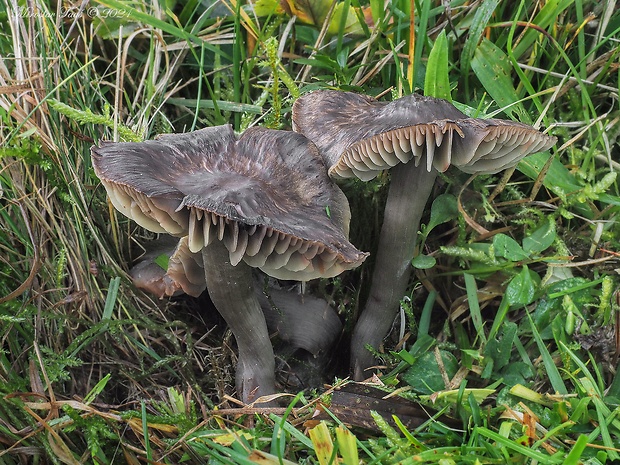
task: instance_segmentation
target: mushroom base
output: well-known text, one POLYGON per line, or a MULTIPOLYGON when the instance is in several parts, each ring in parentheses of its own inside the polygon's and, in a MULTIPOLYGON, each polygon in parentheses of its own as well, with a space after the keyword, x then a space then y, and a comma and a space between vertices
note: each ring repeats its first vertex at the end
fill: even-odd
POLYGON ((417 166, 412 162, 396 166, 392 169, 390 186, 386 204, 369 297, 353 332, 351 350, 351 363, 354 379, 361 380, 369 376, 368 369, 376 364, 374 357, 366 348, 367 344, 377 349, 390 328, 398 311, 400 303, 406 292, 412 272, 411 261, 414 255, 416 240, 421 218, 424 212, 427 201, 432 192, 437 173, 434 169, 429 173, 424 166, 417 166))

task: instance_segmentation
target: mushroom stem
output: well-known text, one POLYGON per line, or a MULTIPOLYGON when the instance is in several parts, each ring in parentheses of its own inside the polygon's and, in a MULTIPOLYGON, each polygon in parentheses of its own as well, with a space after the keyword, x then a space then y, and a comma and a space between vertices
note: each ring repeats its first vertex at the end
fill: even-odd
POLYGON ((416 166, 413 161, 393 168, 380 236, 369 297, 354 330, 352 340, 352 367, 354 378, 360 380, 366 378, 365 370, 375 364, 373 355, 364 347, 368 344, 376 349, 389 330, 394 320, 400 301, 405 295, 412 271, 411 263, 414 253, 419 225, 428 199, 431 195, 437 171, 432 168, 430 172, 421 166, 416 166))
POLYGON ((231 265, 228 251, 222 242, 215 241, 208 246, 202 249, 206 283, 210 298, 234 334, 237 343, 239 355, 236 377, 236 388, 243 401, 249 403, 264 395, 275 393, 275 359, 264 316, 254 291, 251 268, 243 262, 235 266, 231 265))

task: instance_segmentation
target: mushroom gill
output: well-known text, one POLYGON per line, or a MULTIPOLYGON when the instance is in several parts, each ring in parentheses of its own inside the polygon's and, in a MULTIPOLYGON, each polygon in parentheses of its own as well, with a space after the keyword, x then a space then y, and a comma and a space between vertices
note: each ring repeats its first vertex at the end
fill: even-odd
POLYGON ((456 122, 445 120, 441 120, 426 124, 421 124, 395 129, 366 138, 354 143, 346 149, 336 163, 329 170, 330 175, 337 178, 357 177, 365 182, 377 176, 380 172, 402 163, 407 163, 413 159, 416 167, 425 159, 425 167, 429 171, 434 167, 440 171, 445 171, 450 164, 453 150, 453 141, 455 136, 463 138, 463 131, 456 122))
POLYGON ((180 239, 169 259, 166 275, 175 283, 175 287, 179 288, 185 293, 191 296, 196 297, 200 296, 206 288, 205 273, 201 254, 192 253, 189 249, 187 236, 180 239))
POLYGON ((293 107, 293 128, 314 141, 330 167, 329 174, 336 178, 357 177, 365 181, 374 178, 382 171, 413 159, 416 166, 423 162, 429 172, 433 168, 444 173, 452 164, 468 174, 494 173, 511 166, 526 155, 550 148, 555 142, 555 138, 544 134, 525 124, 497 119, 469 118, 446 100, 412 94, 391 102, 376 101, 370 97, 347 92, 324 90, 310 93, 298 98, 293 107))

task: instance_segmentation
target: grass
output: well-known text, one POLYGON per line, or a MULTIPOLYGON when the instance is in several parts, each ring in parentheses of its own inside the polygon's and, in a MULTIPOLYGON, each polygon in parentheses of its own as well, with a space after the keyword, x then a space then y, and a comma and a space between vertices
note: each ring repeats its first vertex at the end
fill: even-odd
MULTIPOLYGON (((544 2, 424 2, 328 1, 248 4, 228 0, 218 4, 190 1, 153 4, 108 0, 71 7, 3 1, 0 5, 0 415, 0 460, 4 463, 289 463, 467 463, 611 463, 620 460, 620 412, 618 264, 620 194, 617 179, 620 131, 618 106, 620 15, 611 2, 560 0, 544 2), (415 281, 403 301, 402 326, 384 342, 385 385, 457 419, 459 427, 446 425, 442 416, 413 428, 376 418, 373 432, 343 425, 337 417, 318 421, 312 415, 330 408, 330 391, 293 392, 288 408, 259 412, 233 402, 233 340, 214 316, 202 314, 193 301, 157 301, 134 289, 126 271, 153 236, 114 212, 91 168, 89 146, 102 140, 136 140, 230 122, 239 132, 255 124, 288 129, 292 102, 301 93, 324 86, 394 97, 431 88, 450 97, 465 113, 515 119, 546 128, 560 140, 550 152, 529 157, 504 176, 480 176, 472 180, 451 171, 441 178, 424 228, 415 281)), ((376 243, 388 179, 385 175, 373 182, 344 184, 353 209, 352 243, 371 252, 376 243)), ((363 268, 316 286, 317 291, 332 297, 349 329, 364 298, 372 265, 370 258, 363 268)))

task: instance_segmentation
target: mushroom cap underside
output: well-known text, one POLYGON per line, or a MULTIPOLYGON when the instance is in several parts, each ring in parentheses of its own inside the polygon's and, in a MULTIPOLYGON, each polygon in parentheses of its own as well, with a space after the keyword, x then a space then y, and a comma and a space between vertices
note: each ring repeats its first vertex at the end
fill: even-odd
POLYGON ((206 282, 203 262, 201 253, 194 253, 189 250, 188 242, 189 236, 184 236, 178 243, 169 259, 166 274, 175 284, 179 288, 188 295, 195 297, 199 297, 206 288, 206 282))
POLYGON ((162 136, 157 140, 138 143, 107 143, 92 149, 94 167, 116 208, 142 226, 156 232, 166 232, 180 237, 187 236, 188 248, 195 253, 215 240, 222 240, 229 251, 231 263, 236 264, 242 260, 277 278, 305 280, 323 276, 334 276, 345 270, 358 266, 367 256, 348 242, 349 208, 345 195, 328 177, 321 158, 313 144, 300 134, 256 128, 246 131, 238 141, 229 125, 182 134, 162 136))
POLYGON ((370 180, 383 170, 388 169, 400 163, 407 163, 413 159, 416 165, 424 162, 427 170, 434 168, 443 173, 451 164, 469 174, 491 174, 513 166, 524 156, 548 149, 555 144, 556 138, 544 134, 525 124, 497 119, 468 118, 447 101, 413 94, 391 102, 380 102, 368 97, 348 92, 334 91, 317 91, 298 98, 293 108, 294 129, 304 134, 316 144, 328 164, 330 176, 343 178, 355 176, 363 180, 370 180))

